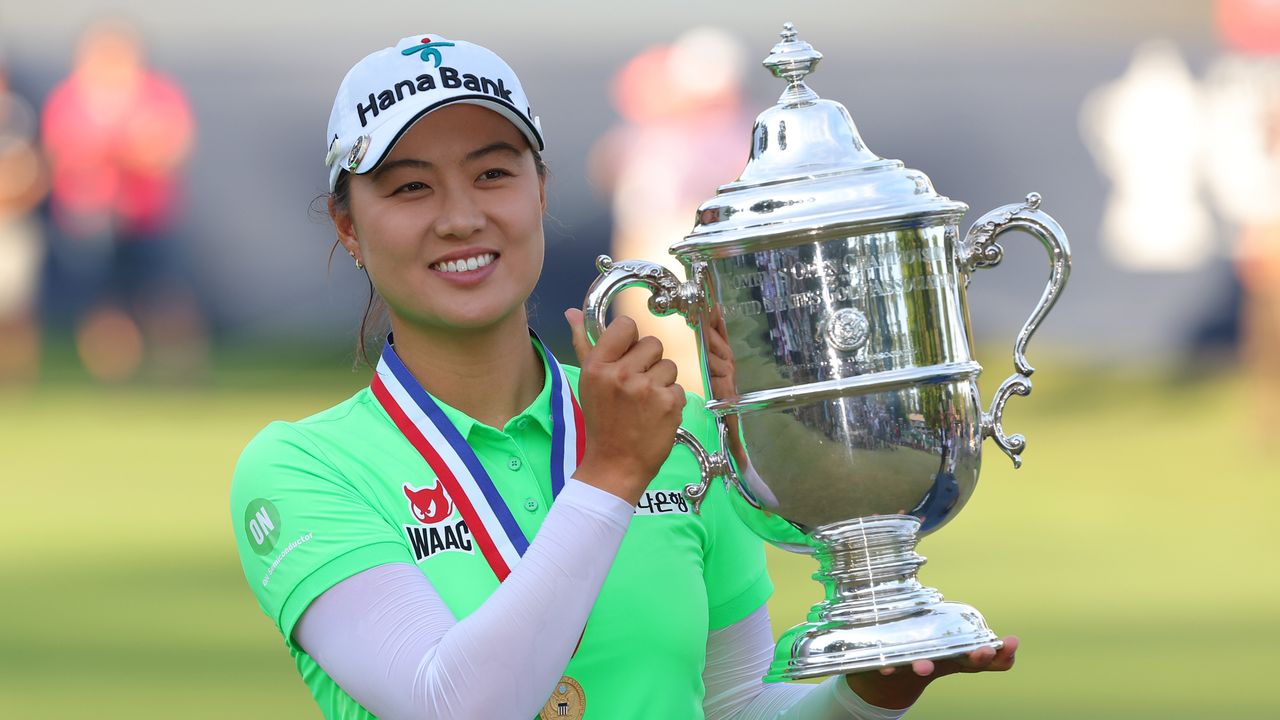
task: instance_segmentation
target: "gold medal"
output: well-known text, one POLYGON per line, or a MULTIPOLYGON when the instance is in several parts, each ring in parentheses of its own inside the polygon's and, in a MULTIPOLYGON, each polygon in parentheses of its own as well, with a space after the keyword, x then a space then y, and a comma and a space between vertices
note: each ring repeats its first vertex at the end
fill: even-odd
POLYGON ((585 713, 585 694, 581 684, 567 675, 562 677, 555 687, 549 699, 539 715, 540 720, 583 720, 585 713))

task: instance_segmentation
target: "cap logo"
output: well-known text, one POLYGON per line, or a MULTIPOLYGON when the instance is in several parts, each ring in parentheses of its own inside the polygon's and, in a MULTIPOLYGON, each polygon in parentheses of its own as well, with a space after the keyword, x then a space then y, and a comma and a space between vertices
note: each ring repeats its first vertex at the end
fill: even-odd
POLYGON ((364 157, 370 143, 370 136, 366 135, 361 135, 357 139, 348 156, 346 162, 346 166, 348 170, 355 172, 364 157))
POLYGON ((415 54, 419 54, 422 61, 434 60, 434 67, 440 67, 442 61, 442 57, 439 48, 444 47, 451 47, 456 44, 452 42, 442 41, 431 42, 430 38, 425 37, 421 39, 421 44, 402 50, 402 54, 406 56, 415 54))

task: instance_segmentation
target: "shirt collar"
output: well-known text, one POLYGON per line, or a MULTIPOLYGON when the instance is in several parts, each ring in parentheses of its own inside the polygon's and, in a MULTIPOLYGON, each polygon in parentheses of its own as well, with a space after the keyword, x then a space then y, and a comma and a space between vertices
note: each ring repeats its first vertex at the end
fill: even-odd
MULTIPOLYGON (((552 410, 550 366, 546 359, 547 350, 536 336, 531 333, 530 340, 542 363, 544 374, 542 389, 529 406, 510 420, 508 426, 516 425, 523 419, 529 419, 538 424, 549 437, 552 433, 552 410)), ((491 431, 492 429, 461 411, 445 403, 435 396, 428 393, 462 436, 469 439, 473 430, 480 432, 491 431)), ((502 432, 506 432, 506 428, 497 428, 502 432)))

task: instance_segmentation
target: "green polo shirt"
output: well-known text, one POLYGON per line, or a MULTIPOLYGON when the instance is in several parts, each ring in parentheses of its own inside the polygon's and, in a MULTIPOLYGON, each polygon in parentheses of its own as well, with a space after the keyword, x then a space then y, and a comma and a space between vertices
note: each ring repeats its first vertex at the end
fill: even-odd
MULTIPOLYGON (((372 718, 291 640, 293 627, 313 600, 341 580, 380 564, 407 563, 418 565, 458 619, 472 613, 498 585, 495 577, 456 512, 445 518, 420 494, 417 515, 409 494, 436 487, 435 475, 367 388, 335 407, 296 423, 272 422, 249 443, 236 468, 231 494, 231 511, 242 568, 259 604, 280 630, 303 678, 327 718, 372 718)), ((584 685, 588 719, 702 718, 703 670, 708 631, 732 625, 763 605, 772 591, 761 542, 739 522, 723 483, 714 483, 698 515, 693 514, 679 491, 700 474, 690 451, 676 447, 641 500, 588 621, 583 641, 566 672, 584 685)), ((442 408, 477 454, 526 536, 533 539, 550 505, 551 383, 548 377, 538 399, 501 429, 489 427, 440 402, 442 408)), ((711 451, 719 446, 713 420, 698 397, 690 394, 682 423, 711 451)), ((569 382, 576 388, 579 369, 564 366, 569 382)))

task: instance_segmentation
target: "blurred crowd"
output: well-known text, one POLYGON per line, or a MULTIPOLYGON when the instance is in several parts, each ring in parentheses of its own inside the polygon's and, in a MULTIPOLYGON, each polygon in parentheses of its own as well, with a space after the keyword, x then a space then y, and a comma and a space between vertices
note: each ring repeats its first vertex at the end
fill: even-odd
MULTIPOLYGON (((690 230, 698 206, 741 172, 753 118, 743 104, 742 75, 749 65, 745 49, 733 36, 709 26, 688 30, 671 43, 652 46, 640 52, 615 73, 610 86, 610 100, 622 121, 596 142, 589 155, 589 175, 596 190, 608 197, 613 219, 612 256, 616 259, 641 259, 665 265, 683 280, 685 274, 666 249, 690 230), (655 177, 667 178, 666 182, 652 182, 655 177)), ((624 292, 614 305, 616 312, 634 317, 643 331, 662 340, 667 355, 677 363, 680 382, 693 389, 701 385, 695 337, 681 316, 657 318, 648 311, 648 292, 624 292)))
POLYGON ((130 24, 112 19, 92 24, 80 39, 70 74, 57 84, 38 107, 9 88, 4 58, 0 56, 0 349, 0 383, 19 384, 34 382, 40 370, 43 327, 68 327, 74 340, 76 355, 88 374, 100 381, 123 382, 144 373, 151 377, 192 378, 204 373, 208 340, 197 297, 168 237, 181 213, 183 168, 192 147, 195 129, 189 102, 178 84, 147 65, 141 38, 130 24))
MULTIPOLYGON (((1269 433, 1280 424, 1280 3, 1275 0, 1217 0, 1213 6, 1221 48, 1198 81, 1175 46, 1157 41, 1138 46, 1126 74, 1093 94, 1082 115, 1086 139, 1114 186, 1103 215, 1102 240, 1116 262, 1135 271, 1170 269, 1199 271, 1215 248, 1214 217, 1224 222, 1232 266, 1234 295, 1229 310, 1231 350, 1249 373, 1254 419, 1264 445, 1273 445, 1269 433)), ((1193 342, 1210 340, 1204 326, 1192 335, 1193 342)))
MULTIPOLYGON (((93 24, 82 34, 67 74, 42 97, 24 97, 9 85, 7 64, 18 60, 0 53, 0 385, 33 383, 40 376, 42 351, 70 338, 76 360, 89 376, 102 382, 203 377, 208 369, 210 325, 180 244, 174 241, 184 209, 183 181, 198 131, 191 105, 180 84, 149 64, 137 29, 113 18, 93 24)), ((1231 259, 1233 302, 1225 308, 1206 297, 1206 315, 1228 329, 1214 342, 1187 317, 1187 335, 1197 346, 1217 342, 1252 369, 1260 405, 1270 409, 1268 426, 1280 424, 1280 55, 1280 3, 1273 0, 1213 0, 1223 48, 1199 80, 1170 43, 1139 46, 1128 69, 1101 85, 1081 110, 1081 133, 1111 191, 1096 227, 1071 227, 1073 235, 1097 232, 1108 261, 1132 273, 1210 272, 1211 260, 1231 259)), ((618 122, 592 146, 585 168, 602 201, 611 207, 613 256, 656 261, 683 275, 665 248, 691 229, 695 209, 740 172, 755 108, 744 102, 743 76, 755 63, 735 36, 704 26, 636 53, 613 74, 609 90, 618 122)), ((679 364, 682 383, 698 386, 694 336, 679 317, 651 318, 643 291, 628 291, 616 305, 661 338, 679 364)), ((1097 256, 1076 258, 1079 264, 1103 262, 1097 256)))

